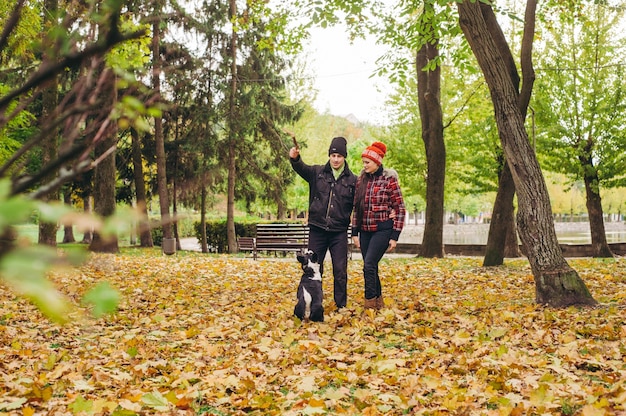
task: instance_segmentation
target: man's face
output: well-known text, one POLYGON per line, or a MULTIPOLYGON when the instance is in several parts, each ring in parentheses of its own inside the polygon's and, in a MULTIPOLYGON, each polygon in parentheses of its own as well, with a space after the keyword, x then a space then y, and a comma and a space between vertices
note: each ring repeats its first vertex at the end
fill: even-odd
POLYGON ((333 169, 338 169, 343 165, 345 161, 345 157, 343 155, 336 153, 332 153, 329 157, 330 164, 333 169))

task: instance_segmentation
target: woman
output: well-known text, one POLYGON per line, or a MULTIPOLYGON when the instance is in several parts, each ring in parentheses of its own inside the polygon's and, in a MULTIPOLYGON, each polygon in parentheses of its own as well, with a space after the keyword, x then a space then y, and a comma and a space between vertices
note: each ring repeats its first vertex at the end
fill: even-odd
POLYGON ((363 169, 357 181, 354 204, 354 213, 352 221, 352 237, 354 245, 361 250, 364 264, 363 268, 365 292, 364 309, 380 309, 384 307, 381 284, 378 272, 378 265, 385 252, 394 250, 404 224, 405 212, 405 207, 398 181, 398 175, 396 171, 383 168, 382 162, 387 150, 385 144, 381 142, 375 142, 362 152, 363 169))

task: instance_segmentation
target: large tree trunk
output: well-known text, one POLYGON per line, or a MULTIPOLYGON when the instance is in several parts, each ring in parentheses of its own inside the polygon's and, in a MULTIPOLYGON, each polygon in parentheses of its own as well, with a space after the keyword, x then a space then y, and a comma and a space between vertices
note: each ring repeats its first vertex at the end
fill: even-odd
MULTIPOLYGON (((111 154, 107 156, 95 167, 94 188, 94 212, 104 218, 109 217, 114 214, 116 206, 115 195, 115 179, 116 175, 115 158, 115 152, 111 152, 111 154)), ((96 252, 109 253, 117 253, 119 250, 117 236, 103 236, 100 232, 95 230, 88 250, 96 252)), ((95 153, 96 157, 103 155, 116 145, 116 137, 111 133, 108 137, 97 144, 95 148, 95 153)))
MULTIPOLYGON (((117 142, 116 134, 117 130, 112 119, 111 124, 104 135, 103 139, 96 144, 94 152, 96 160, 100 159, 99 163, 96 165, 94 179, 94 212, 105 219, 113 215, 116 209, 115 188, 116 177, 115 150, 117 142)), ((119 249, 117 236, 103 236, 100 231, 96 230, 90 243, 89 250, 96 252, 109 253, 117 253, 119 249)), ((116 100, 116 89, 113 71, 107 70, 107 86, 104 90, 108 96, 105 102, 108 107, 113 109, 113 104, 116 100)))
POLYGON ((15 248, 15 243, 17 239, 17 232, 14 227, 10 226, 6 226, 4 230, 0 232, 0 260, 7 254, 15 248))
POLYGON ((471 48, 481 68, 491 93, 495 116, 504 152, 510 167, 518 196, 519 208, 517 218, 520 236, 534 276, 536 302, 554 307, 564 307, 572 305, 596 305, 595 301, 577 272, 571 268, 563 256, 557 238, 554 226, 548 192, 540 167, 528 139, 524 124, 524 118, 519 107, 518 94, 510 81, 508 70, 489 31, 478 2, 464 1, 457 4, 459 12, 460 25, 471 48))
MULTIPOLYGON (((520 253, 517 239, 517 229, 514 217, 514 206, 515 186, 506 158, 499 179, 497 196, 494 204, 492 221, 490 226, 483 266, 494 266, 503 264, 504 257, 519 257, 520 253)), ((535 22, 536 0, 529 0, 526 7, 524 30, 521 48, 521 66, 523 77, 522 89, 518 99, 519 109, 525 119, 535 78, 532 62, 532 51, 535 28, 535 22)), ((481 9, 485 22, 502 58, 507 66, 509 77, 515 89, 519 90, 520 79, 516 65, 505 37, 498 23, 492 8, 485 4, 481 4, 481 9)))
POLYGON ((228 252, 232 254, 237 253, 236 234, 234 220, 235 194, 236 161, 234 143, 231 142, 228 157, 228 178, 227 201, 227 236, 228 252))
POLYGON ((609 258, 614 256, 608 244, 606 237, 601 198, 597 184, 599 183, 598 176, 590 156, 585 160, 581 156, 581 163, 585 170, 584 181, 586 193, 586 205, 589 216, 589 219, 593 257, 602 258, 609 258))
POLYGON ((518 249, 516 228, 514 225, 514 209, 513 202, 515 193, 515 189, 512 176, 507 163, 505 162, 499 181, 499 188, 497 193, 490 225, 489 230, 483 266, 485 267, 502 265, 505 256, 512 257, 519 257, 518 249), (514 248, 510 249, 511 241, 514 241, 514 248))
MULTIPOLYGON (((163 232, 163 240, 171 240, 173 235, 169 208, 169 198, 167 186, 166 160, 163 129, 161 116, 157 116, 154 120, 157 172, 157 184, 159 199, 161 219, 161 224, 163 232)), ((160 22, 156 21, 153 25, 152 54, 153 63, 152 86, 155 94, 160 94, 160 88, 161 61, 160 50, 160 22)), ((162 241, 162 248, 166 248, 166 242, 162 241)), ((166 254, 174 254, 168 251, 166 254)))
POLYGON ((147 209, 147 205, 146 190, 144 178, 141 147, 141 142, 139 134, 135 129, 131 129, 132 145, 133 175, 135 188, 137 208, 141 213, 141 218, 139 221, 138 227, 141 247, 153 247, 153 243, 147 209))
POLYGON ((286 218, 288 210, 287 209, 285 202, 280 198, 278 198, 277 203, 277 219, 279 220, 283 220, 286 218))
MULTIPOLYGON (((90 187, 90 191, 84 193, 82 197, 83 201, 83 211, 85 214, 92 215, 92 192, 90 187)), ((85 230, 81 243, 86 244, 90 244, 93 239, 93 229, 89 228, 89 229, 85 230)))
MULTIPOLYGON (((229 142, 227 168, 228 166, 227 193, 227 236, 228 252, 232 254, 237 253, 236 234, 234 220, 235 192, 236 168, 236 160, 235 143, 237 135, 236 122, 237 118, 236 111, 237 77, 237 33, 233 27, 231 34, 231 47, 230 51, 231 57, 231 87, 229 99, 229 142)), ((237 13, 237 5, 236 0, 229 0, 231 21, 235 21, 237 13)))
MULTIPOLYGON (((64 225, 64 230, 62 243, 73 243, 76 241, 74 236, 72 224, 64 225)), ((63 198, 64 202, 68 207, 72 207, 72 190, 70 186, 65 186, 63 193, 63 198)))
MULTIPOLYGON (((51 77, 49 86, 44 89, 42 95, 42 120, 47 120, 51 118, 56 109, 58 101, 58 77, 51 77)), ((58 128, 55 127, 53 132, 49 134, 42 144, 42 166, 56 159, 58 155, 58 128)), ((40 221, 39 226, 38 243, 53 246, 57 246, 57 235, 58 225, 55 223, 40 221)), ((55 16, 58 9, 58 4, 57 0, 44 0, 45 7, 48 12, 44 14, 44 30, 41 32, 45 35, 48 30, 48 26, 52 26, 55 22, 50 20, 55 16)), ((42 198, 43 201, 58 201, 59 197, 58 191, 52 191, 42 198)), ((50 180, 54 178, 46 178, 50 180)))
POLYGON ((439 66, 431 70, 423 71, 425 66, 439 55, 438 44, 425 43, 416 54, 416 63, 418 90, 418 99, 422 129, 422 138, 424 142, 427 162, 426 207, 424 232, 419 256, 431 258, 444 256, 443 235, 444 209, 444 194, 446 155, 445 145, 443 135, 443 117, 440 99, 440 84, 441 72, 439 66))

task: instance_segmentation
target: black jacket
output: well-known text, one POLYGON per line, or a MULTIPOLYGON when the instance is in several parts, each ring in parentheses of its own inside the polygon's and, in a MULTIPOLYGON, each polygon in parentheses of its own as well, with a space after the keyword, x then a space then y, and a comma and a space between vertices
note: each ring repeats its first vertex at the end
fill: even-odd
POLYGON ((343 171, 336 181, 333 175, 329 161, 324 165, 308 165, 303 162, 300 156, 296 159, 290 159, 293 169, 304 179, 309 183, 309 225, 335 232, 347 230, 350 223, 353 206, 355 189, 357 178, 349 169, 347 162, 343 171))

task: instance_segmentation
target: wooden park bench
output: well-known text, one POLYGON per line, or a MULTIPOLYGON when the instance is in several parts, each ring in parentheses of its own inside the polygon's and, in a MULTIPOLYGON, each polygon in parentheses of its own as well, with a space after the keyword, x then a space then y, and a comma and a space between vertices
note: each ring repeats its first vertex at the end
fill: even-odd
POLYGON ((253 237, 239 237, 237 238, 238 250, 240 252, 244 251, 248 251, 252 252, 253 258, 255 261, 257 258, 257 253, 255 243, 255 238, 253 237))
POLYGON ((260 223, 256 225, 256 237, 238 237, 238 247, 239 251, 251 251, 253 257, 256 261, 259 252, 295 252, 307 247, 309 230, 307 225, 303 223, 260 223))
MULTIPOLYGON (((238 237, 238 247, 239 251, 251 251, 254 260, 257 260, 259 252, 281 252, 285 253, 298 251, 308 247, 309 228, 307 224, 301 223, 260 223, 256 225, 256 237, 238 237)), ((348 234, 348 240, 349 248, 348 252, 349 258, 352 258, 352 243, 349 229, 348 234)))
POLYGON ((309 230, 308 225, 301 223, 281 223, 277 224, 267 223, 260 223, 256 225, 256 250, 267 252, 294 252, 306 248, 308 244, 309 230))

